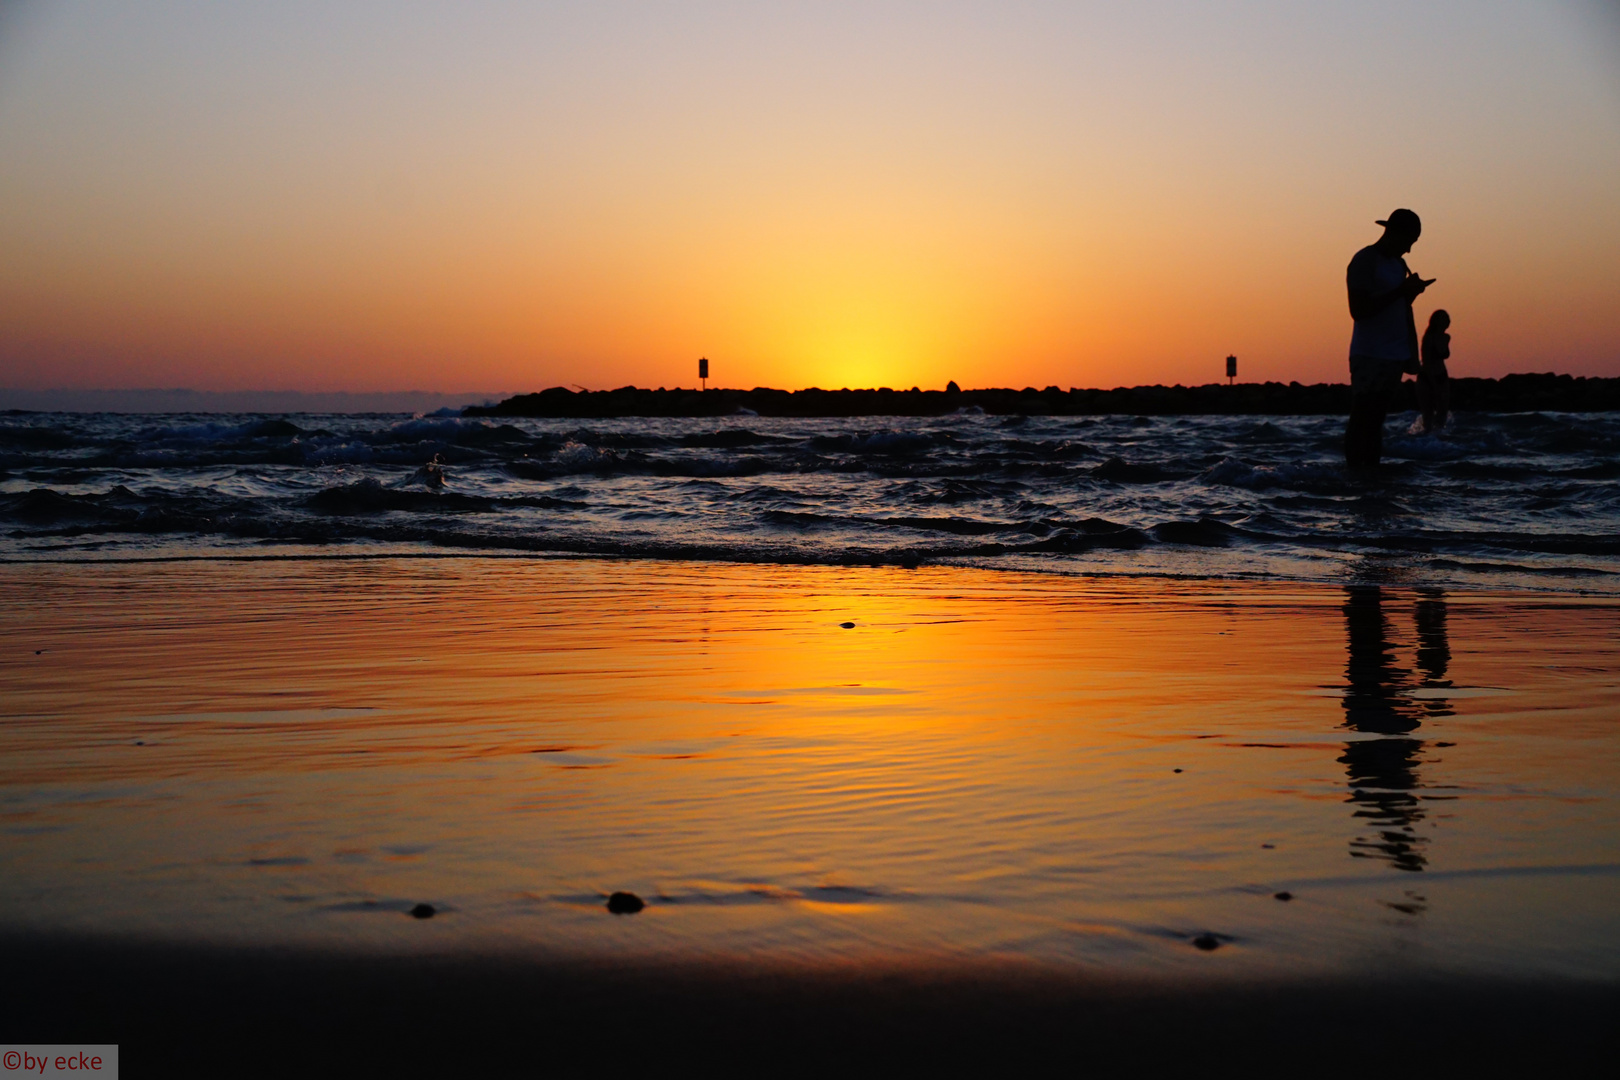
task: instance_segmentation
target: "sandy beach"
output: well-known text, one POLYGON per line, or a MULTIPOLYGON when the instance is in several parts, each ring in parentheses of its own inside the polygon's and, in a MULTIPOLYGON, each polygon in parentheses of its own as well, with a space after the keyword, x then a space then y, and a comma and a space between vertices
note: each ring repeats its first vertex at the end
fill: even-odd
MULTIPOLYGON (((197 1008, 222 1039, 354 1024, 386 1032, 420 1009, 451 1011, 499 1043, 517 991, 572 1023, 721 1038, 707 1003, 751 1015, 753 1038, 843 1018, 818 1047, 872 1042, 891 1021, 992 1044, 1011 1025, 1033 1041, 1175 1024, 1190 1032, 1151 1051, 1190 1061, 1219 1030, 1271 1031, 1248 1055, 1324 1036, 1340 1001, 1408 1002, 1451 1024, 1443 1044, 1571 1053, 1600 1039, 1590 1016, 1613 1005, 1620 954, 1620 751, 1614 738, 1620 671, 1612 648, 1620 601, 1578 596, 1023 574, 951 568, 782 567, 528 558, 315 558, 4 565, 0 647, 7 695, 1 741, 0 927, 10 968, 51 970, 33 990, 9 986, 5 1010, 30 1030, 89 1022, 134 1048, 198 1038, 197 1008), (646 902, 635 915, 609 914, 607 896, 622 889, 646 902), (1541 1020, 1505 1031, 1492 1019, 1529 1006, 1541 1020)), ((1417 1053, 1435 1038, 1394 1023, 1376 1039, 1417 1053)))

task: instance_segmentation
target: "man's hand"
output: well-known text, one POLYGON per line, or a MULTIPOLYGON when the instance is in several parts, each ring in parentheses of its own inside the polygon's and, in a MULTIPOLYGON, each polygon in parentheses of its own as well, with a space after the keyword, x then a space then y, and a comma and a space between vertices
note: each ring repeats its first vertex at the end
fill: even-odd
POLYGON ((1419 295, 1437 279, 1422 279, 1417 273, 1411 272, 1406 278, 1401 288, 1402 295, 1409 300, 1415 299, 1419 295))

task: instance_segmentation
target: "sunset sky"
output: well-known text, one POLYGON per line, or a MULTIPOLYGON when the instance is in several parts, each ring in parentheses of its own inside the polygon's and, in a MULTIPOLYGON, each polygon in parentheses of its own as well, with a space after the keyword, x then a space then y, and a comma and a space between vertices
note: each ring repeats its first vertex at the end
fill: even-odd
POLYGON ((550 385, 694 385, 699 354, 726 386, 1085 386, 1217 380, 1225 354, 1238 353, 1244 379, 1344 380, 1349 331, 1343 267, 1391 208, 1410 205, 1426 222, 1411 265, 1439 282, 1418 306, 1453 314, 1453 375, 1548 370, 1620 376, 1620 5, 1608 0, 1271 2, 723 3, 287 3, 7 3, 0 10, 0 387, 528 390, 550 385))

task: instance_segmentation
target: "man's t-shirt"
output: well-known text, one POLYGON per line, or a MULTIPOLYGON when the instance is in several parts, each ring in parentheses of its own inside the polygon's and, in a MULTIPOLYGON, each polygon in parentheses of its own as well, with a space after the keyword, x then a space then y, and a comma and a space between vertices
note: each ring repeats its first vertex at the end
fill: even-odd
MULTIPOLYGON (((1410 306, 1398 299, 1368 318, 1355 321, 1350 352, 1352 356, 1399 361, 1416 359, 1412 354, 1410 335, 1410 306)), ((1385 257, 1372 244, 1356 252, 1347 269, 1347 286, 1349 290, 1371 295, 1385 294, 1399 287, 1409 274, 1403 257, 1385 257)))

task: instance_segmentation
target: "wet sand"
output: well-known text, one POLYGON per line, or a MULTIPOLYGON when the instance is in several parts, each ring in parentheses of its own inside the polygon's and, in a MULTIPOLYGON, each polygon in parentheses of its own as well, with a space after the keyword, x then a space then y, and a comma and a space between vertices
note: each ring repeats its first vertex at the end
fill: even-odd
POLYGON ((792 1045, 796 1054, 1018 1052, 1054 1040, 1101 1058, 1280 1061, 1307 1048, 1364 1069, 1362 1055, 1581 1054, 1601 1045, 1620 970, 1620 668, 1616 601, 1565 596, 1047 576, 990 572, 477 558, 4 565, 0 622, 0 949, 9 970, 40 973, 5 990, 6 1038, 95 1038, 154 1048, 364 1032, 416 1057, 470 1034, 522 1062, 534 1039, 589 1043, 610 1059, 683 1041, 706 1052, 792 1045), (637 915, 609 915, 606 894, 623 888, 648 902, 637 915))

